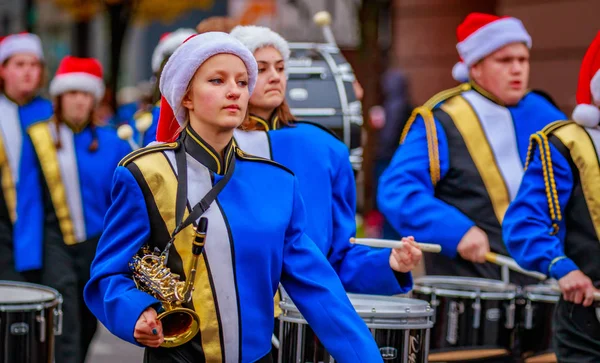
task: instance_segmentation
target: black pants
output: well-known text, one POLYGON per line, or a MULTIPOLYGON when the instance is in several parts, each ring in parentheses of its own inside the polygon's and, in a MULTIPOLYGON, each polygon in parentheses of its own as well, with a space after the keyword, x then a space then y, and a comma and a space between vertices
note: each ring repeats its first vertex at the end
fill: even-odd
POLYGON ((38 283, 56 289, 62 296, 63 326, 62 335, 56 336, 55 351, 55 362, 60 363, 77 363, 84 362, 89 347, 97 328, 97 320, 84 303, 83 290, 90 277, 90 267, 96 252, 98 237, 71 246, 55 243, 49 243, 44 246, 44 268, 40 271, 38 283))
POLYGON ((565 301, 561 298, 556 307, 554 314, 554 330, 553 339, 554 349, 559 362, 564 363, 595 363, 600 362, 600 323, 596 315, 594 306, 586 308, 579 304, 575 304, 565 301))
MULTIPOLYGON (((181 346, 173 348, 145 348, 143 363, 201 363, 206 361, 197 359, 199 353, 202 349, 198 341, 195 339, 181 346)), ((270 353, 255 362, 256 363, 274 363, 270 353)))

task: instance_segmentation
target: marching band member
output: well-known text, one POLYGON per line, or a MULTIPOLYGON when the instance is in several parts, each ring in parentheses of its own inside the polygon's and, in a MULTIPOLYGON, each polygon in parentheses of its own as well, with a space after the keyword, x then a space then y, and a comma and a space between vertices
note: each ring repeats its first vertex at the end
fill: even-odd
MULTIPOLYGON (((113 129, 106 127, 97 127, 94 123, 94 109, 105 93, 101 65, 96 59, 66 56, 61 62, 55 76, 51 81, 49 90, 54 102, 54 115, 46 122, 40 122, 28 127, 27 132, 32 141, 43 179, 43 194, 50 203, 53 216, 47 219, 48 227, 44 244, 30 244, 27 251, 35 256, 43 256, 41 278, 41 283, 59 291, 63 297, 63 334, 57 337, 56 360, 62 362, 83 362, 96 329, 97 321, 85 305, 83 298, 83 289, 89 278, 89 271, 103 227, 103 220, 110 203, 111 178, 120 160, 131 151, 128 145, 117 137, 113 129)), ((32 198, 35 193, 30 193, 25 197, 32 198)), ((26 211, 24 217, 29 217, 26 211)))
POLYGON ((600 358, 600 324, 592 304, 600 282, 600 272, 596 264, 600 256, 600 204, 599 186, 600 182, 599 154, 600 136, 600 33, 598 33, 585 55, 581 66, 577 94, 578 105, 571 116, 573 121, 557 121, 531 137, 527 166, 519 192, 507 211, 503 227, 507 247, 518 263, 524 268, 541 272, 557 280, 563 295, 554 312, 554 348, 559 362, 598 362, 600 358))
POLYGON ((280 280, 329 352, 340 362, 381 362, 382 358, 368 328, 355 312, 334 272, 316 246, 304 233, 305 213, 297 181, 291 172, 274 162, 248 155, 236 147, 232 133, 244 120, 250 95, 256 83, 257 65, 250 51, 228 34, 215 32, 197 35, 189 39, 176 50, 164 67, 159 87, 163 96, 157 134, 158 141, 173 141, 141 149, 123 159, 114 176, 112 200, 85 295, 89 307, 110 331, 129 342, 146 346, 145 358, 147 362, 221 361, 226 362, 269 362, 273 321, 273 298, 280 280), (183 305, 200 314, 200 332, 189 342, 174 348, 158 348, 163 341, 162 323, 156 320, 156 309, 160 310, 160 301, 136 288, 128 264, 143 246, 164 250, 171 237, 175 239, 166 265, 184 280, 191 262, 196 220, 202 215, 209 220, 203 252, 196 270, 191 302, 183 305))
POLYGON ((251 132, 237 130, 234 137, 241 149, 251 154, 274 160, 291 169, 299 180, 301 193, 307 208, 308 223, 306 233, 313 240, 335 269, 348 292, 392 295, 409 292, 412 287, 412 279, 410 271, 420 260, 421 252, 412 240, 409 248, 401 250, 379 249, 350 244, 349 239, 355 235, 356 194, 354 175, 349 159, 348 148, 330 131, 316 124, 298 121, 292 115, 285 99, 286 87, 285 66, 290 54, 289 45, 280 35, 268 28, 257 26, 237 26, 231 33, 252 51, 258 63, 258 73, 257 86, 250 99, 249 106, 250 120, 241 127, 247 130, 263 129, 272 131, 264 132, 257 131, 251 132))
POLYGON ((39 176, 32 144, 25 132, 29 125, 48 119, 52 113, 51 103, 37 95, 44 82, 44 60, 41 42, 38 36, 30 33, 8 35, 0 43, 0 113, 2 117, 0 124, 0 168, 2 183, 0 209, 0 279, 23 281, 32 277, 22 276, 24 271, 41 269, 41 256, 34 251, 29 251, 29 242, 40 246, 43 240, 44 208, 41 195, 33 196, 33 204, 28 204, 21 198, 38 190, 39 176), (21 216, 27 211, 29 219, 16 217, 21 216))
MULTIPOLYGON (((442 245, 442 254, 428 254, 425 259, 427 274, 469 276, 500 279, 500 267, 483 263, 487 252, 507 253, 502 238, 501 226, 507 207, 516 194, 522 176, 529 135, 564 115, 543 96, 535 92, 528 91, 530 36, 519 19, 472 12, 457 28, 458 48, 462 61, 453 71, 455 78, 464 78, 467 68, 470 82, 440 93, 414 111, 403 132, 402 143, 379 182, 378 203, 381 211, 399 233, 414 235, 416 239, 442 245)), ((524 276, 513 275, 518 279, 524 276)))

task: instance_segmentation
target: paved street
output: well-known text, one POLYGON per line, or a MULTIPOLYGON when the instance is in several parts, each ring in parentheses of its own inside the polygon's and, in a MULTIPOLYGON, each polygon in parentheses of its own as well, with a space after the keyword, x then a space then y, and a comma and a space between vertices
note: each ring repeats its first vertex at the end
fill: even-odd
POLYGON ((86 363, 141 363, 143 356, 143 349, 126 342, 114 336, 104 328, 101 324, 95 338, 91 345, 88 359, 86 363))

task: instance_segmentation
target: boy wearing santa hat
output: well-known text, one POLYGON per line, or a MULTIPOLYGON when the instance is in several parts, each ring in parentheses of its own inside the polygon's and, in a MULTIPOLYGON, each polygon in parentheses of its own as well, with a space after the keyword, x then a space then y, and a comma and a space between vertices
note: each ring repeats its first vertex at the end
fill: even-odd
MULTIPOLYGON (((101 64, 95 59, 66 56, 61 62, 55 76, 51 81, 49 90, 54 102, 54 115, 45 122, 40 122, 28 127, 27 132, 32 141, 43 181, 41 191, 37 193, 27 193, 26 199, 42 193, 51 204, 52 215, 46 219, 47 234, 43 244, 30 240, 18 247, 29 252, 30 264, 42 265, 40 283, 55 288, 63 297, 63 334, 57 337, 56 362, 83 362, 96 329, 96 320, 83 301, 83 288, 89 279, 89 271, 103 227, 103 221, 110 202, 110 188, 113 174, 120 160, 132 150, 127 143, 119 139, 113 129, 95 126, 95 110, 105 91, 101 64)), ((26 202, 35 203, 34 199, 26 202)), ((25 211, 24 218, 29 217, 25 211)))
MULTIPOLYGON (((415 110, 402 135, 401 145, 379 182, 378 201, 381 210, 397 231, 405 235, 414 235, 415 239, 442 245, 442 253, 425 255, 427 274, 478 277, 500 279, 500 267, 484 263, 487 251, 507 254, 502 238, 501 226, 506 209, 516 194, 522 177, 529 136, 564 115, 543 96, 528 90, 529 70, 529 50, 533 41, 521 21, 515 18, 476 13, 472 13, 457 27, 457 49, 468 72, 470 82, 440 93, 415 110)), ((523 275, 514 275, 516 282, 525 283, 523 275)))
POLYGON ((11 280, 26 280, 22 272, 41 268, 41 265, 29 263, 30 252, 20 247, 29 243, 42 244, 43 232, 44 210, 41 195, 32 195, 34 190, 39 190, 36 161, 33 152, 33 146, 24 131, 29 125, 49 118, 52 113, 52 103, 36 95, 44 82, 43 52, 40 39, 37 35, 26 33, 8 35, 0 41, 0 114, 2 118, 0 125, 0 166, 2 183, 0 209, 0 279, 11 280), (32 197, 33 203, 29 204, 22 202, 25 196, 32 197), (20 218, 25 213, 29 214, 30 219, 20 218), (31 228, 32 223, 41 228, 31 228))
POLYGON ((503 229, 507 248, 522 267, 541 272, 557 280, 563 296, 556 307, 554 318, 554 343, 555 351, 560 362, 600 362, 600 326, 593 303, 600 281, 598 262, 600 258, 600 169, 599 165, 600 135, 600 31, 584 56, 580 72, 577 94, 578 105, 574 110, 571 121, 557 121, 532 136, 527 166, 519 192, 506 213, 503 229))

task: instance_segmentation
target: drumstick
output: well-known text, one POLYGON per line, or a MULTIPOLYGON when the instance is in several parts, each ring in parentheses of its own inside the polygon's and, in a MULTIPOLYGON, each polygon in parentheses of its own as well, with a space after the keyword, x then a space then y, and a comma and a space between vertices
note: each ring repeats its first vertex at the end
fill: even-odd
POLYGON ((514 259, 492 252, 488 252, 485 256, 487 262, 496 264, 500 266, 506 266, 512 270, 523 274, 529 276, 536 278, 540 280, 546 280, 547 276, 541 273, 533 271, 529 271, 522 268, 518 265, 514 259))
MULTIPOLYGON (((372 247, 385 248, 389 248, 398 249, 404 247, 404 242, 400 241, 382 239, 366 238, 350 238, 350 243, 364 245, 372 247)), ((434 253, 441 253, 441 245, 436 244, 422 243, 416 242, 421 251, 425 252, 434 253)))

